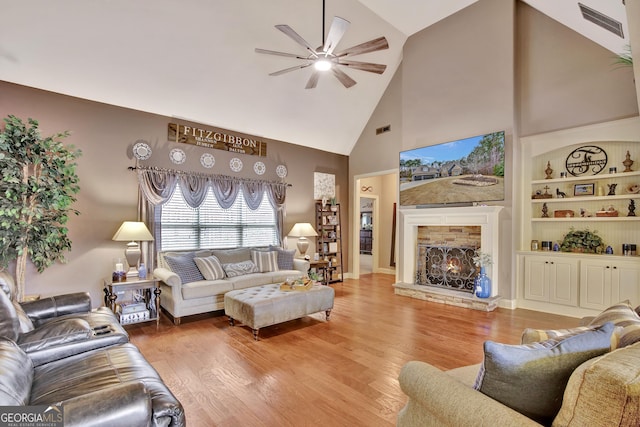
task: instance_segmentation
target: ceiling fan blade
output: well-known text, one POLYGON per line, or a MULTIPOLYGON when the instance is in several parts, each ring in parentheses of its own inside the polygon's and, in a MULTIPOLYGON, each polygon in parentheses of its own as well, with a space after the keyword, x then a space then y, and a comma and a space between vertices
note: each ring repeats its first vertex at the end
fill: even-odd
POLYGON ((307 58, 296 54, 281 52, 270 50, 263 49, 259 48, 255 48, 255 52, 258 53, 274 55, 289 57, 306 60, 307 58))
POLYGON ((284 24, 276 25, 275 27, 289 37, 295 41, 299 44, 304 47, 314 55, 317 56, 316 51, 309 44, 306 40, 305 40, 290 27, 284 24))
POLYGON ((291 67, 274 72, 269 74, 271 76, 276 76, 284 74, 296 70, 305 68, 311 65, 313 63, 305 63, 307 64, 303 64, 291 67))
POLYGON ((333 67, 332 70, 334 74, 343 85, 347 88, 349 88, 356 84, 357 82, 350 77, 345 73, 337 68, 338 67, 333 67))
POLYGON ((335 54, 338 57, 343 57, 349 55, 353 56, 376 51, 381 50, 387 49, 389 46, 386 38, 383 36, 346 49, 335 54))
POLYGON ((322 49, 326 54, 331 54, 339 43, 342 38, 349 27, 350 26, 350 22, 342 18, 335 16, 333 20, 328 34, 322 49))
POLYGON ((320 76, 320 72, 318 70, 314 70, 309 79, 305 87, 305 89, 312 89, 316 87, 320 76))
POLYGON ((341 61, 336 64, 340 65, 355 69, 379 74, 383 74, 386 69, 386 65, 373 63, 353 61, 341 61))

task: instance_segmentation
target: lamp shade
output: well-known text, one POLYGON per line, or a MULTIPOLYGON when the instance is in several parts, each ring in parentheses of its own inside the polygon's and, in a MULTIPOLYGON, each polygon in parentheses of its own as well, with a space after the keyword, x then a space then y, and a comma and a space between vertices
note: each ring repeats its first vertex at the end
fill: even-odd
POLYGON ((314 229, 310 223, 296 223, 293 227, 288 235, 294 237, 299 237, 318 236, 317 232, 314 229))
POLYGON ((124 221, 111 240, 118 241, 154 241, 153 237, 150 232, 146 226, 143 222, 128 221, 124 221))

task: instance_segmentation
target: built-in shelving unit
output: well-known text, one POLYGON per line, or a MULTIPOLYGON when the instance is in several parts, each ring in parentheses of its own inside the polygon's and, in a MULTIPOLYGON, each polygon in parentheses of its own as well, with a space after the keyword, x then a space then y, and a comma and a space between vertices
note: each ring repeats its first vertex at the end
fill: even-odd
POLYGON ((578 316, 589 315, 619 301, 628 299, 635 305, 640 304, 640 256, 623 256, 622 243, 640 245, 640 196, 632 186, 640 184, 640 144, 636 124, 621 121, 610 128, 604 125, 522 138, 522 165, 521 231, 517 259, 518 281, 518 307, 578 316), (612 246, 613 256, 600 249, 597 253, 573 253, 531 250, 532 240, 562 243, 564 236, 572 229, 596 232, 604 241, 604 246, 612 246), (568 156, 576 149, 585 146, 597 146, 606 152, 606 164, 598 174, 592 169, 578 176, 573 176, 566 170, 568 156), (623 172, 627 150, 634 162, 630 172, 623 172), (596 216, 610 210, 617 211, 617 216, 596 216), (616 168, 618 173, 607 173, 611 168, 616 168), (617 133, 622 137, 618 140, 612 136, 617 133), (545 177, 552 168, 550 179, 545 177))

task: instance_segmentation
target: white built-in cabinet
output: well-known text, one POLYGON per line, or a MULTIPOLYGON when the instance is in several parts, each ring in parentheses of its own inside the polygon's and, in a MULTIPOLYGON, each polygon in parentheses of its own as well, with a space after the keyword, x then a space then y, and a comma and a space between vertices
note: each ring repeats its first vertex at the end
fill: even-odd
POLYGON ((529 255, 525 257, 525 276, 524 280, 525 298, 533 300, 573 306, 577 305, 578 299, 578 260, 572 259, 566 259, 550 256, 529 255))
POLYGON ((640 185, 640 117, 520 138, 520 175, 517 200, 519 242, 517 254, 517 307, 577 316, 592 315, 620 301, 629 300, 635 306, 640 305, 640 256, 623 256, 621 249, 622 243, 636 244, 640 249, 640 194, 627 190, 634 185, 640 185), (543 241, 561 244, 564 236, 571 229, 595 231, 613 250, 613 255, 603 253, 591 254, 532 250, 532 240, 538 240, 540 250, 543 241), (605 150, 607 155, 607 167, 597 173, 590 171, 577 175, 560 176, 560 172, 567 172, 568 157, 577 147, 596 146, 605 150), (596 211, 614 209, 619 212, 617 217, 596 216, 596 211), (634 162, 630 172, 623 172, 627 150, 634 162), (588 190, 586 195, 579 195, 576 185, 588 190), (614 183, 618 185, 610 196, 609 190, 614 183), (550 194, 550 198, 539 198, 538 194, 550 194), (553 170, 549 178, 544 171, 548 168, 553 170), (635 216, 629 215, 635 203, 635 216), (564 213, 557 216, 556 210, 564 213), (618 170, 610 173, 612 167, 618 170))
POLYGON ((636 262, 613 260, 595 260, 582 261, 580 271, 580 307, 602 310, 620 301, 629 300, 635 305, 640 305, 640 265, 636 262))

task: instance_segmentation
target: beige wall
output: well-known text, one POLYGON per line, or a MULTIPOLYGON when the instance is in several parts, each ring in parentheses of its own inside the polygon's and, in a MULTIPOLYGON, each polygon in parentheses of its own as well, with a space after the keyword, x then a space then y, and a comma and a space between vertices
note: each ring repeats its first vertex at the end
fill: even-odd
MULTIPOLYGON (((348 201, 348 157, 268 139, 268 154, 266 158, 236 154, 167 142, 167 123, 179 121, 172 118, 112 106, 38 90, 0 81, 0 116, 15 115, 24 119, 31 117, 39 120, 43 137, 65 130, 72 131, 64 143, 76 145, 84 153, 77 163, 81 189, 75 207, 81 214, 71 218, 68 225, 73 249, 67 256, 68 264, 55 264, 40 275, 31 265, 27 275, 26 294, 50 295, 65 292, 86 291, 91 293, 94 307, 102 303, 102 278, 111 274, 111 262, 114 257, 122 256, 124 244, 110 240, 123 220, 136 220, 137 180, 135 173, 126 169, 136 164, 131 149, 136 142, 145 140, 152 148, 151 165, 218 174, 237 175, 229 169, 229 159, 239 157, 244 163, 243 171, 238 175, 259 178, 253 171, 253 164, 260 159, 267 165, 267 173, 261 177, 270 180, 277 179, 274 168, 281 163, 288 168, 287 182, 293 184, 287 194, 287 215, 285 221, 285 232, 289 231, 295 222, 315 222, 313 192, 313 171, 336 174, 338 201, 348 201), (188 159, 182 166, 173 165, 168 158, 169 150, 176 147, 184 149, 188 159), (203 169, 198 161, 203 152, 211 152, 217 161, 212 169, 203 169)), ((348 224, 343 224, 343 239, 347 246, 349 239, 348 224)), ((342 215, 350 215, 345 202, 342 215)), ((290 239, 288 247, 295 247, 295 239, 290 239)), ((199 125, 208 129, 212 126, 199 125)))

